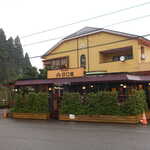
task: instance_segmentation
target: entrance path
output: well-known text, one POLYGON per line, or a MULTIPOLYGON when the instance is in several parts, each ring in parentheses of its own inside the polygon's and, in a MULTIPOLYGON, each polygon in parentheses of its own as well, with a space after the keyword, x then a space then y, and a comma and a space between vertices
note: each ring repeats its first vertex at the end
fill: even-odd
POLYGON ((134 126, 136 125, 109 124, 90 123, 72 122, 53 121, 29 120, 22 120, 4 119, 0 119, 0 150, 150 150, 150 125, 146 127, 140 125, 134 126))

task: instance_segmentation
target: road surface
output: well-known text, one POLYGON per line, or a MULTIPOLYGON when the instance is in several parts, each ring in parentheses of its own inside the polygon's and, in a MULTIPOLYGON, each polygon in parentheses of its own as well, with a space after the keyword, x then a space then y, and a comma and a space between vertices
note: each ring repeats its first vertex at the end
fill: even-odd
POLYGON ((0 119, 0 150, 150 150, 150 126, 144 127, 140 125, 135 126, 135 125, 110 124, 94 123, 69 122, 58 121, 54 120, 49 121, 33 120, 28 120, 0 119))

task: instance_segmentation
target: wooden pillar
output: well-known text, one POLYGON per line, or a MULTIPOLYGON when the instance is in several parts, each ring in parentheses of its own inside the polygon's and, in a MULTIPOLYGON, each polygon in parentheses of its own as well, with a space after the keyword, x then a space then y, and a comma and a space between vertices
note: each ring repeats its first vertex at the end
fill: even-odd
POLYGON ((87 61, 88 59, 87 64, 87 70, 89 73, 89 66, 90 62, 89 57, 90 59, 89 54, 89 40, 87 35, 87 61))

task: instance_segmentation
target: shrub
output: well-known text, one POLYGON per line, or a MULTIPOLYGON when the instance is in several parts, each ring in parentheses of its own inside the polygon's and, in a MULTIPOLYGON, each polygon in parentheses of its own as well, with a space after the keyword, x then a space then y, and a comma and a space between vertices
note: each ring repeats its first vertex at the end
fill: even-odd
POLYGON ((62 109, 60 110, 62 114, 79 114, 80 110, 80 104, 81 106, 80 99, 80 94, 78 93, 70 93, 72 94, 68 93, 64 93, 62 100, 61 107, 62 109))
POLYGON ((99 92, 97 93, 99 101, 97 108, 98 112, 96 113, 104 115, 108 115, 112 114, 110 115, 115 115, 119 113, 119 108, 117 102, 118 95, 117 92, 113 92, 103 91, 104 92, 99 92))
POLYGON ((138 90, 133 90, 131 96, 128 97, 127 101, 125 101, 124 105, 121 106, 122 114, 125 115, 135 115, 143 113, 144 111, 148 111, 148 105, 147 105, 145 92, 142 90, 136 91, 138 90))
POLYGON ((60 110, 61 114, 67 114, 86 115, 97 115, 95 114, 104 115, 129 115, 135 115, 143 113, 143 111, 147 111, 148 110, 148 106, 147 106, 145 93, 143 90, 137 91, 138 90, 133 90, 132 92, 132 96, 129 96, 124 103, 120 104, 118 104, 118 93, 116 92, 102 91, 95 93, 89 93, 83 97, 78 93, 64 93, 64 95, 62 99, 61 106, 60 110))
POLYGON ((47 93, 31 93, 24 95, 20 94, 16 94, 14 98, 15 98, 15 104, 13 108, 12 109, 13 112, 31 113, 47 113, 48 111, 48 97, 47 93))

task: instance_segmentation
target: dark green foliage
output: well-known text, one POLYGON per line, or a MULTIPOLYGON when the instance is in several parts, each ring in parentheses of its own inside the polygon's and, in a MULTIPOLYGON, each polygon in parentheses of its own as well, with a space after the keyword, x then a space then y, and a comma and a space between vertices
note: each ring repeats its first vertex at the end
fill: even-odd
POLYGON ((103 91, 96 93, 90 93, 85 96, 80 96, 80 94, 78 93, 65 93, 62 100, 61 107, 61 113, 63 114, 67 114, 86 115, 110 115, 131 115, 135 115, 143 113, 143 111, 147 111, 148 109, 146 101, 146 97, 144 91, 138 91, 134 90, 132 93, 132 96, 129 96, 129 97, 124 103, 120 104, 118 102, 118 96, 117 92, 113 92, 103 91))
POLYGON ((22 77, 23 79, 27 79, 38 78, 38 72, 36 67, 26 67, 24 70, 24 72, 22 77))
POLYGON ((39 78, 43 79, 47 79, 47 71, 50 70, 51 70, 51 66, 47 66, 43 69, 39 69, 39 78))
POLYGON ((24 95, 20 94, 16 94, 15 98, 14 96, 15 102, 15 104, 13 108, 12 109, 13 112, 28 113, 48 113, 48 97, 47 93, 31 93, 24 95))
POLYGON ((27 52, 25 55, 24 61, 23 74, 21 78, 26 79, 38 78, 38 72, 36 67, 32 67, 31 62, 30 64, 30 60, 27 52))
POLYGON ((143 90, 137 91, 138 90, 133 90, 132 93, 132 97, 131 95, 128 99, 124 104, 124 105, 121 106, 121 110, 122 109, 124 114, 127 114, 134 115, 143 113, 143 111, 148 111, 148 105, 147 105, 145 92, 143 90))
POLYGON ((6 87, 0 86, 0 101, 3 100, 7 100, 7 102, 10 98, 10 93, 11 95, 10 90, 10 89, 6 87))
POLYGON ((0 43, 2 43, 6 41, 6 37, 4 32, 3 29, 0 29, 0 43))
POLYGON ((11 103, 12 97, 12 92, 11 94, 12 90, 11 89, 6 87, 0 86, 0 108, 9 107, 7 106, 11 103))
POLYGON ((80 106, 81 108, 80 104, 81 106, 80 99, 80 94, 78 93, 70 93, 72 94, 68 93, 64 93, 63 99, 61 104, 61 108, 64 108, 62 109, 61 109, 61 113, 66 114, 76 114, 80 113, 80 106))
POLYGON ((45 68, 43 69, 39 69, 39 78, 42 79, 47 79, 47 69, 45 68))
POLYGON ((64 114, 77 114, 75 115, 80 114, 86 114, 86 108, 83 108, 87 106, 87 105, 82 104, 84 103, 82 98, 79 93, 64 93, 61 105, 61 113, 64 114))
POLYGON ((28 53, 26 53, 25 56, 24 61, 25 67, 32 67, 32 65, 31 65, 28 53))
POLYGON ((100 91, 102 92, 94 93, 89 93, 88 96, 89 103, 89 107, 93 106, 93 113, 98 114, 107 115, 111 114, 114 115, 118 113, 119 112, 119 108, 117 103, 117 99, 118 95, 117 92, 112 92, 104 91, 100 91), (94 94, 94 98, 93 96, 94 94))
POLYGON ((1 28, 0 31, 0 82, 3 83, 7 83, 10 81, 22 78, 25 76, 27 76, 27 73, 29 73, 28 77, 30 78, 34 78, 35 76, 35 71, 36 73, 36 77, 38 76, 38 72, 36 71, 34 66, 33 68, 30 62, 28 54, 26 53, 24 57, 23 50, 20 40, 18 36, 13 40, 13 38, 11 37, 7 40, 4 32, 1 28), (28 71, 29 70, 31 71, 28 71))

